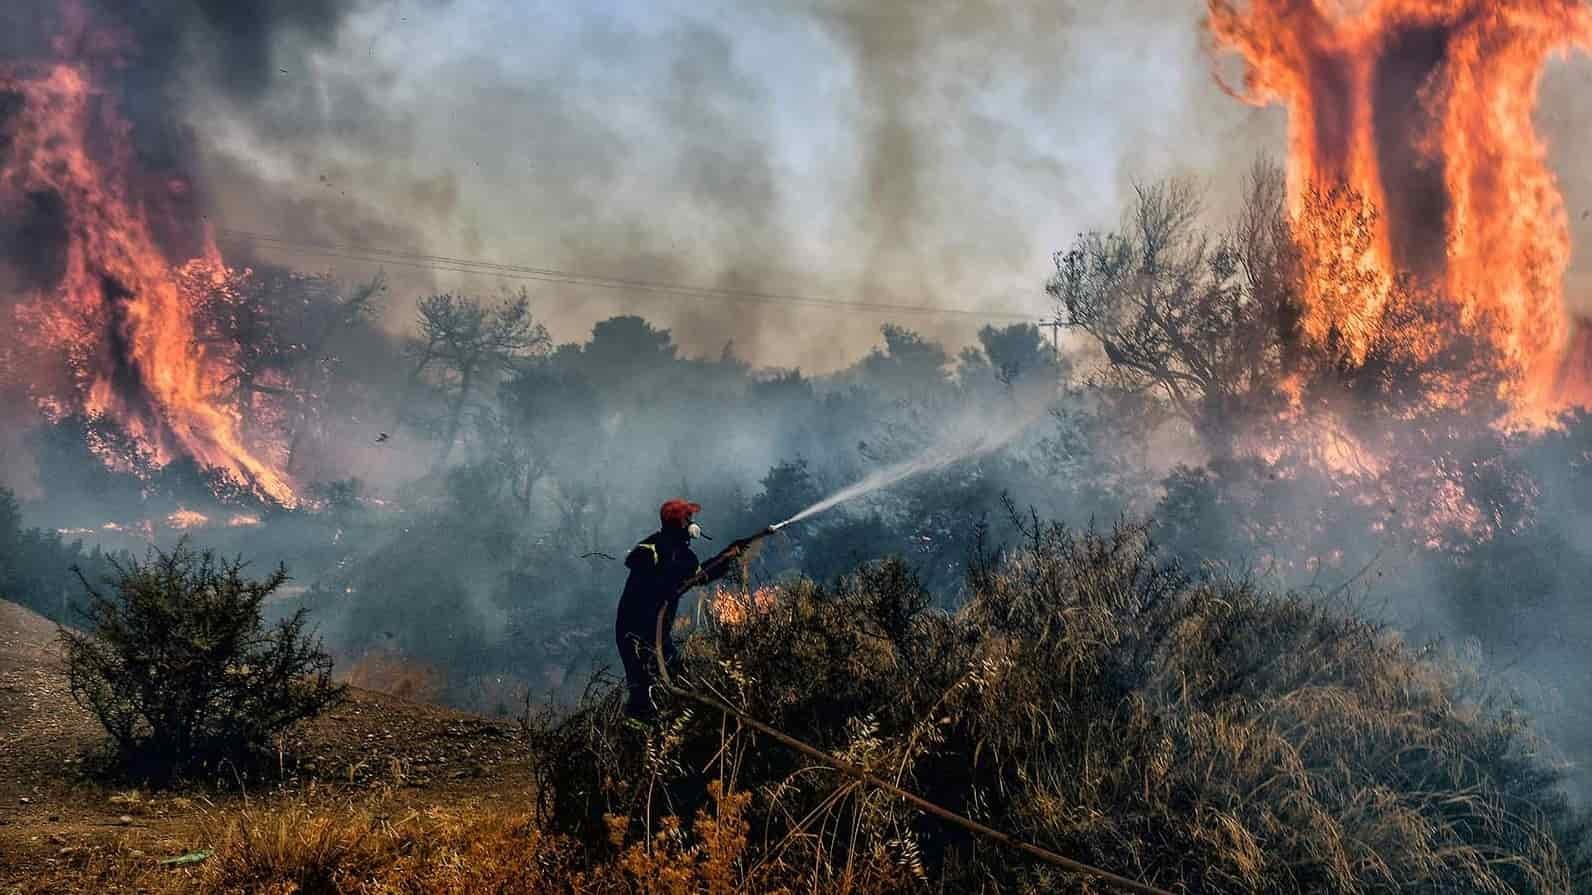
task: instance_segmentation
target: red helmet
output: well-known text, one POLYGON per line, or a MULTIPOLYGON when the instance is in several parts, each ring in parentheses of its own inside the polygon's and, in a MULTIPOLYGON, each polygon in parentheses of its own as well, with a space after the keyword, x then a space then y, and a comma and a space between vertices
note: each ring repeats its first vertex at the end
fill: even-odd
POLYGON ((702 508, 700 504, 684 500, 676 497, 664 503, 660 509, 660 517, 662 524, 665 528, 673 527, 684 528, 688 526, 692 516, 700 512, 702 508))

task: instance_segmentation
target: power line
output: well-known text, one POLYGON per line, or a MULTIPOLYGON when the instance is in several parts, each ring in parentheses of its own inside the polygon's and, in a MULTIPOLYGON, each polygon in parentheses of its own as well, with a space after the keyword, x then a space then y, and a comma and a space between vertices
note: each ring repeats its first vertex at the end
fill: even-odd
POLYGON ((565 284, 624 291, 654 293, 701 300, 720 300, 746 303, 803 305, 852 312, 881 312, 962 317, 991 320, 1032 321, 1037 315, 1005 311, 985 311, 963 308, 847 300, 800 294, 735 289, 593 274, 555 268, 493 262, 485 260, 410 252, 355 244, 327 243, 233 229, 218 229, 221 239, 339 259, 384 264, 444 272, 466 273, 507 279, 565 284))

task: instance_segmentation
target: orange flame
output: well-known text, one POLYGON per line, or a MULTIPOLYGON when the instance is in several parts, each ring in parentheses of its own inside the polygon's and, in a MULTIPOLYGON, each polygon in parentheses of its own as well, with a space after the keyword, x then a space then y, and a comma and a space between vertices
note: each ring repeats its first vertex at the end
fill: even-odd
MULTIPOLYGON (((1234 95, 1254 104, 1282 103, 1289 112, 1288 176, 1291 210, 1298 219, 1312 191, 1343 184, 1378 208, 1368 246, 1348 262, 1361 268, 1371 282, 1389 283, 1397 273, 1414 274, 1458 303, 1465 325, 1488 326, 1493 343, 1519 374, 1509 396, 1521 416, 1538 419, 1566 405, 1592 398, 1582 340, 1563 302, 1563 281, 1571 250, 1567 212, 1532 121, 1542 68, 1554 52, 1592 48, 1592 7, 1579 0, 1266 0, 1252 0, 1243 11, 1228 0, 1209 0, 1209 30, 1219 44, 1240 53, 1246 64, 1244 90, 1234 95)), ((1363 288, 1354 294, 1310 295, 1304 323, 1306 336, 1333 328, 1349 340, 1351 352, 1366 347, 1355 342, 1386 299, 1385 289, 1363 288)))
POLYGON ((184 508, 180 508, 167 516, 167 525, 173 529, 184 530, 206 526, 210 522, 209 517, 202 513, 184 508))
POLYGON ((47 196, 58 202, 64 240, 57 284, 33 291, 19 313, 38 349, 65 357, 72 374, 71 395, 39 395, 42 404, 113 418, 161 464, 185 455, 212 469, 219 469, 279 504, 294 505, 295 494, 283 471, 245 445, 239 413, 219 396, 219 359, 196 340, 192 296, 181 287, 178 272, 224 279, 227 273, 207 233, 197 258, 176 265, 163 251, 148 205, 132 186, 137 173, 130 147, 130 125, 113 111, 108 97, 94 85, 85 65, 57 62, 41 65, 0 68, 0 93, 20 97, 20 105, 4 124, 9 144, 0 156, 0 204, 20 208, 30 197, 47 196))
POLYGON ((773 588, 766 586, 747 592, 716 588, 708 607, 715 621, 722 625, 733 627, 743 625, 754 616, 767 615, 777 604, 777 595, 773 588))

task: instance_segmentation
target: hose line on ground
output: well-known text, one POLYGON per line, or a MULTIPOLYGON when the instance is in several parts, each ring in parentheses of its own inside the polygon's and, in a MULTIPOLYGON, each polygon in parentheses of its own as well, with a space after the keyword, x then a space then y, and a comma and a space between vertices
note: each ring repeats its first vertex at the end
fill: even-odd
POLYGON ((801 741, 749 716, 720 700, 675 685, 670 675, 663 648, 664 626, 667 608, 666 604, 659 608, 655 629, 655 656, 663 688, 674 696, 690 700, 717 711, 807 757, 829 764, 837 770, 907 802, 925 813, 961 827, 973 833, 1025 853, 1044 862, 1074 872, 1094 877, 1124 891, 1146 895, 1173 895, 1167 891, 1073 859, 1010 835, 943 807, 879 777, 863 768, 801 741))

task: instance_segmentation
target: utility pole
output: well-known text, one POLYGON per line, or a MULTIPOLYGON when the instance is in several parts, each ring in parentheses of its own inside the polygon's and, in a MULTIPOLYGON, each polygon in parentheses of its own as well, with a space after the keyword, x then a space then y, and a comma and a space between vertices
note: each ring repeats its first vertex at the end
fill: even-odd
POLYGON ((1057 317, 1047 320, 1042 321, 1039 325, 1043 328, 1050 328, 1052 335, 1053 356, 1059 361, 1059 330, 1065 325, 1058 314, 1057 317))

